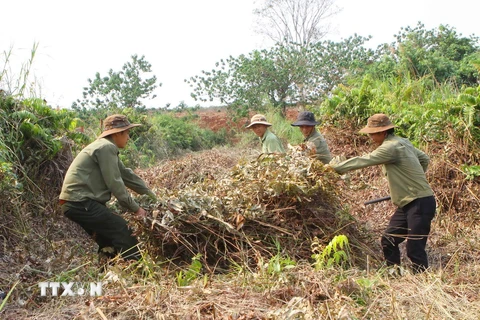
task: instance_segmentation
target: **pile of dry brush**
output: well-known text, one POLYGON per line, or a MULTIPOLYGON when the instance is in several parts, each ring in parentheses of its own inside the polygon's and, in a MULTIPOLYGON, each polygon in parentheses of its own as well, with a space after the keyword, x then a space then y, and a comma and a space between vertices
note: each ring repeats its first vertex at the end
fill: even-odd
POLYGON ((322 243, 328 244, 336 234, 346 234, 357 254, 352 255, 354 264, 364 264, 364 253, 368 247, 364 241, 371 241, 342 206, 338 175, 327 171, 321 162, 304 155, 303 146, 292 148, 286 155, 264 155, 254 159, 241 158, 239 162, 230 155, 214 150, 165 163, 142 174, 157 194, 159 201, 149 207, 151 214, 143 223, 135 222, 136 233, 145 243, 150 254, 167 258, 175 262, 190 262, 193 257, 201 254, 202 263, 209 271, 222 270, 232 263, 253 266, 278 254, 286 255, 294 259, 309 259, 312 254, 311 244, 315 236, 322 243), (175 183, 173 176, 178 176, 182 183, 175 183), (230 167, 224 165, 230 163, 230 167))

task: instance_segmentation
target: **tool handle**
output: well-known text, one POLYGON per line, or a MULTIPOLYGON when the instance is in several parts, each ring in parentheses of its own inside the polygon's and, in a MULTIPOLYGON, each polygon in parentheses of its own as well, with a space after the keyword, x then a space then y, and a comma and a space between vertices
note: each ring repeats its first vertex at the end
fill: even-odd
POLYGON ((386 197, 379 198, 371 200, 363 203, 365 204, 363 205, 373 204, 379 202, 390 200, 391 198, 390 196, 386 196, 386 197))

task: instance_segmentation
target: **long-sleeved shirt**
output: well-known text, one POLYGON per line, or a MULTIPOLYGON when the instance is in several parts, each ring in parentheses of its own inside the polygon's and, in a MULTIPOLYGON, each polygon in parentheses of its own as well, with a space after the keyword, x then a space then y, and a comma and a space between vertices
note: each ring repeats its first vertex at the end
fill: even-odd
POLYGON ((267 129, 261 139, 262 145, 262 153, 285 153, 285 150, 280 139, 274 134, 269 130, 267 129))
POLYGON ((403 207, 415 199, 432 196, 433 192, 427 180, 425 175, 430 159, 425 153, 416 148, 406 139, 392 135, 388 135, 381 145, 372 152, 366 155, 352 158, 337 164, 331 165, 338 173, 342 174, 349 171, 380 164, 383 166, 382 170, 387 178, 392 201, 397 207, 403 207))
POLYGON ((311 134, 303 141, 307 142, 311 142, 314 143, 316 151, 316 158, 322 162, 322 163, 327 164, 331 161, 332 158, 327 144, 325 139, 324 139, 323 135, 316 130, 313 130, 311 134))
POLYGON ((138 210, 139 206, 132 198, 126 187, 131 189, 140 194, 153 194, 142 179, 135 174, 131 169, 125 167, 118 155, 119 151, 118 147, 108 137, 96 140, 83 149, 77 156, 71 164, 66 174, 59 198, 66 201, 79 202, 89 199, 102 203, 108 202, 113 194, 122 206, 134 212, 138 210))

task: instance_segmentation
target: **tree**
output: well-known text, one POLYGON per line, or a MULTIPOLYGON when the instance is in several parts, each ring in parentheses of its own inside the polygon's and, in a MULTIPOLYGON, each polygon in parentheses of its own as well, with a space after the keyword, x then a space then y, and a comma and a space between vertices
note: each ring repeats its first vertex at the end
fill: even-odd
POLYGON ((275 42, 286 43, 294 43, 302 45, 307 45, 323 38, 328 32, 328 25, 324 23, 328 18, 340 12, 339 8, 335 6, 335 0, 265 0, 262 6, 253 12, 257 17, 257 28, 259 33, 263 34, 275 42))
POLYGON ((255 50, 247 55, 241 55, 235 58, 231 56, 216 63, 217 68, 210 71, 202 71, 202 76, 195 76, 186 81, 195 91, 190 95, 196 100, 204 101, 218 99, 223 103, 235 109, 240 116, 245 116, 249 109, 259 109, 268 104, 285 111, 286 105, 293 102, 296 98, 295 83, 302 81, 299 77, 303 77, 307 72, 305 63, 301 63, 301 52, 294 47, 278 44, 271 49, 255 50))
POLYGON ((427 76, 432 76, 435 81, 441 83, 450 81, 458 85, 476 86, 480 79, 480 75, 474 63, 480 59, 479 37, 475 36, 464 37, 456 32, 454 28, 443 25, 428 31, 420 21, 415 28, 410 27, 402 28, 396 36, 396 42, 389 45, 385 44, 380 50, 384 54, 380 64, 373 66, 377 74, 398 74, 407 75, 413 79, 417 79, 427 76))
POLYGON ((305 90, 308 90, 305 94, 307 98, 307 102, 314 102, 329 94, 335 87, 346 82, 349 77, 354 77, 362 74, 369 69, 370 64, 377 59, 377 54, 372 50, 364 47, 365 42, 369 41, 371 37, 363 37, 355 34, 355 35, 343 40, 339 42, 329 41, 318 42, 310 46, 309 54, 311 61, 310 73, 306 80, 305 90))
POLYGON ((132 55, 132 61, 124 64, 121 71, 115 72, 110 68, 108 75, 103 77, 97 72, 94 80, 88 79, 89 87, 85 87, 83 93, 83 100, 78 99, 77 102, 74 102, 72 108, 77 109, 80 107, 93 107, 101 109, 119 109, 139 107, 145 107, 141 99, 151 98, 155 98, 156 94, 149 97, 157 86, 156 83, 157 79, 155 75, 150 78, 142 79, 143 74, 151 71, 151 64, 147 62, 143 56, 139 58, 137 55, 132 55))
POLYGON ((232 108, 242 117, 251 109, 259 110, 266 105, 271 105, 285 114, 287 105, 313 103, 334 87, 345 80, 346 76, 362 72, 373 56, 373 51, 365 49, 362 44, 370 38, 364 38, 357 35, 337 43, 330 41, 326 41, 303 46, 284 44, 279 43, 267 50, 255 50, 247 55, 241 55, 236 58, 231 56, 225 60, 220 60, 211 71, 202 71, 202 75, 192 77, 186 81, 193 89, 192 97, 196 100, 204 101, 218 99, 232 108))

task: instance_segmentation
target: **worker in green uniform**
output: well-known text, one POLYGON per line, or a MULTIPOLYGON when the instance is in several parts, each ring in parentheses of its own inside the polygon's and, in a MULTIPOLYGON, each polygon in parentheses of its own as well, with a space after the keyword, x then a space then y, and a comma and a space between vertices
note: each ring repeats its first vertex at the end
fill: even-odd
POLYGON ((111 211, 106 205, 113 195, 123 207, 134 213, 139 217, 146 217, 146 211, 136 203, 128 191, 127 187, 140 194, 147 194, 154 198, 155 196, 142 179, 137 176, 131 169, 125 167, 119 157, 119 150, 125 147, 129 139, 129 130, 141 124, 131 124, 125 115, 116 114, 105 118, 104 123, 104 131, 96 140, 84 148, 75 158, 67 171, 59 198, 63 214, 71 220, 79 224, 87 233, 93 237, 99 247, 99 254, 112 257, 119 253, 126 259, 139 259, 138 241, 133 235, 125 219, 111 211))
POLYGON ((297 115, 297 120, 290 125, 299 127, 304 137, 304 142, 312 143, 315 147, 315 157, 323 163, 328 164, 332 158, 326 141, 322 134, 316 130, 315 126, 319 124, 315 119, 315 117, 313 113, 309 111, 302 111, 297 115))
POLYGON ((277 136, 267 128, 273 125, 268 123, 265 116, 261 114, 255 114, 251 119, 250 124, 246 128, 250 129, 260 138, 262 145, 262 153, 268 154, 273 153, 280 154, 284 154, 285 150, 281 141, 277 136))
POLYGON ((425 249, 433 218, 436 210, 436 203, 433 192, 427 180, 425 172, 429 163, 429 157, 423 152, 413 146, 407 139, 399 137, 394 134, 394 126, 386 114, 375 114, 368 119, 367 126, 359 131, 368 134, 378 147, 372 152, 366 155, 352 158, 339 163, 330 165, 336 172, 341 174, 354 170, 376 165, 383 165, 383 171, 387 178, 392 201, 397 207, 381 240, 384 255, 387 265, 400 265, 400 259, 399 244, 407 240, 406 249, 408 258, 413 262, 413 272, 421 272, 428 268, 428 258, 425 249))

